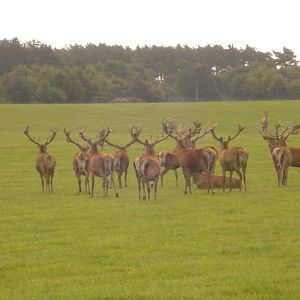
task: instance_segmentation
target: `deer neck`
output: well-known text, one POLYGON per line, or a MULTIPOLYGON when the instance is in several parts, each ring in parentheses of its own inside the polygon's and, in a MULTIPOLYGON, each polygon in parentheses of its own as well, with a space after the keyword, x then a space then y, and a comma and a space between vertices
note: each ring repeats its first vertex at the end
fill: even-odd
POLYGON ((154 145, 148 144, 149 145, 145 145, 145 149, 144 154, 146 156, 154 156, 156 155, 154 149, 154 145))
POLYGON ((92 155, 99 154, 99 152, 96 144, 94 143, 92 143, 90 147, 90 154, 92 155))

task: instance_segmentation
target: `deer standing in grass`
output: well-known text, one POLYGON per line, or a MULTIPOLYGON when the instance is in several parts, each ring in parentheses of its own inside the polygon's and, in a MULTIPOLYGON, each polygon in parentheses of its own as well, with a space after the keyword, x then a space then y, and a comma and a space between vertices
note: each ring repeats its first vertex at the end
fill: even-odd
POLYGON ((127 150, 135 141, 133 138, 130 142, 123 146, 118 145, 111 142, 106 138, 105 137, 104 142, 113 147, 118 149, 113 156, 114 168, 115 172, 117 173, 118 179, 119 188, 122 189, 122 175, 124 172, 124 179, 125 187, 127 187, 127 177, 129 162, 129 158, 127 150))
POLYGON ((55 157, 51 154, 47 153, 47 147, 54 139, 56 135, 57 131, 56 129, 52 129, 52 136, 49 138, 47 138, 46 143, 42 144, 36 141, 35 138, 32 138, 29 133, 29 127, 28 125, 24 131, 24 133, 32 143, 36 144, 39 148, 39 151, 37 155, 36 162, 36 168, 40 175, 41 179, 42 187, 42 191, 49 191, 53 192, 53 180, 56 163, 55 157), (46 182, 46 190, 44 186, 46 182))
POLYGON ((67 139, 67 142, 73 144, 78 147, 80 152, 75 154, 75 155, 72 162, 73 169, 78 182, 79 193, 83 192, 82 191, 81 184, 81 175, 83 175, 85 179, 85 192, 86 192, 90 193, 89 184, 89 172, 88 168, 89 158, 89 146, 84 146, 73 140, 72 139, 70 135, 71 134, 71 130, 66 130, 68 129, 64 128, 64 133, 67 139))
POLYGON ((208 147, 197 149, 187 147, 186 143, 192 135, 197 135, 197 140, 203 137, 210 132, 207 130, 203 130, 202 125, 191 129, 181 131, 177 131, 173 122, 168 121, 163 124, 164 130, 169 129, 170 135, 176 142, 176 156, 183 171, 184 176, 186 184, 184 192, 186 195, 189 188, 189 193, 191 193, 191 178, 194 173, 204 173, 208 174, 209 181, 208 192, 214 193, 213 189, 212 178, 215 168, 216 154, 215 150, 208 147))
MULTIPOLYGON (((176 154, 176 148, 175 150, 169 151, 163 151, 157 154, 160 161, 161 165, 164 169, 162 171, 160 175, 161 179, 161 185, 163 188, 163 177, 167 174, 169 170, 173 170, 175 175, 176 185, 177 188, 178 186, 178 176, 177 169, 180 168, 180 164, 176 154)), ((194 129, 196 130, 192 130, 192 128, 189 128, 189 134, 187 134, 183 140, 183 144, 184 144, 186 148, 195 148, 197 140, 201 137, 199 136, 193 138, 197 133, 197 129, 201 128, 201 126, 200 122, 196 121, 194 121, 194 129)), ((167 122, 169 121, 163 121, 163 127, 167 122)), ((181 131, 180 128, 179 131, 181 131)))
POLYGON ((131 126, 131 132, 132 138, 137 142, 144 146, 144 154, 141 156, 135 159, 133 164, 135 170, 138 183, 139 197, 141 201, 141 185, 143 190, 143 194, 142 199, 146 201, 145 185, 146 183, 148 194, 148 199, 150 199, 150 187, 149 182, 153 181, 154 195, 154 199, 157 200, 157 185, 160 173, 160 163, 158 158, 154 150, 155 145, 159 143, 168 138, 169 134, 166 135, 161 138, 154 141, 150 141, 149 142, 147 138, 144 143, 138 138, 142 130, 141 128, 136 126, 131 126))
POLYGON ((117 197, 119 197, 118 193, 116 189, 114 180, 113 163, 113 159, 112 155, 104 154, 100 152, 97 147, 102 143, 103 143, 105 138, 110 134, 110 130, 102 130, 98 132, 98 138, 93 141, 85 135, 85 130, 81 129, 79 132, 80 137, 88 143, 90 148, 90 156, 88 165, 88 169, 91 175, 91 184, 92 182, 91 191, 91 195, 93 198, 94 190, 94 186, 95 176, 102 177, 103 181, 103 197, 108 197, 108 190, 109 182, 107 178, 109 175, 111 178, 111 182, 114 189, 115 195, 117 197))
MULTIPOLYGON (((243 181, 244 187, 245 192, 246 190, 246 174, 247 164, 249 153, 247 149, 243 147, 233 147, 229 148, 229 142, 235 139, 246 127, 244 126, 238 125, 238 130, 236 134, 232 137, 229 136, 226 140, 222 137, 217 137, 215 133, 214 128, 210 130, 213 138, 220 142, 221 151, 220 156, 220 164, 222 168, 223 178, 223 191, 225 191, 226 170, 230 172, 230 192, 232 189, 232 185, 231 187, 232 179, 232 175, 234 170, 238 175, 240 180, 243 181)), ((240 189, 241 192, 242 185, 241 184, 240 189)))
POLYGON ((287 147, 286 140, 291 135, 297 134, 300 127, 300 125, 285 126, 280 122, 275 123, 275 133, 271 133, 267 131, 267 128, 260 127, 260 133, 264 139, 268 141, 268 145, 272 156, 272 158, 277 175, 278 183, 279 187, 287 186, 288 170, 290 166, 296 167, 300 167, 300 149, 298 148, 287 147))

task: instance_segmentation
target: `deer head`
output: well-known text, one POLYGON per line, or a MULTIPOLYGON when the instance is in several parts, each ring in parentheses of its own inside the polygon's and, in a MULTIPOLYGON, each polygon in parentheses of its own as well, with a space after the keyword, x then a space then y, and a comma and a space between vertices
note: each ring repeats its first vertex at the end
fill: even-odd
POLYGON ((56 135, 57 131, 57 129, 51 129, 52 133, 52 135, 46 139, 46 142, 42 144, 36 141, 35 138, 30 136, 29 131, 29 127, 28 125, 24 131, 24 133, 28 138, 28 139, 39 147, 39 152, 42 153, 46 153, 47 151, 47 145, 49 145, 54 139, 56 135))
POLYGON ((268 132, 261 126, 259 129, 259 133, 261 134, 264 139, 268 141, 268 145, 270 149, 271 153, 275 147, 287 146, 286 142, 289 136, 298 134, 299 132, 300 125, 298 124, 288 125, 278 120, 275 124, 275 131, 274 133, 268 132))
POLYGON ((221 149, 228 149, 229 147, 229 142, 236 138, 246 127, 247 126, 242 126, 240 123, 238 126, 238 130, 234 136, 233 137, 229 136, 228 136, 227 140, 226 138, 225 140, 223 136, 217 137, 215 133, 215 129, 216 125, 210 130, 211 133, 213 138, 218 141, 220 142, 221 149))

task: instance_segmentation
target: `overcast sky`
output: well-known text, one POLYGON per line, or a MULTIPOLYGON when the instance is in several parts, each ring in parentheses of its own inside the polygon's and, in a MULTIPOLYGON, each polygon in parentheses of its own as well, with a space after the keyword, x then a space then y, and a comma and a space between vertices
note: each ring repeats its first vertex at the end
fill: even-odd
POLYGON ((23 42, 35 39, 58 48, 79 44, 84 45, 88 43, 113 45, 117 44, 134 48, 138 45, 159 45, 174 46, 179 44, 193 47, 218 44, 226 47, 230 44, 243 48, 248 44, 262 51, 282 50, 284 46, 293 50, 300 61, 300 0, 294 0, 274 1, 270 0, 173 0, 104 0, 47 0, 1 0, 0 39, 17 37, 23 42))

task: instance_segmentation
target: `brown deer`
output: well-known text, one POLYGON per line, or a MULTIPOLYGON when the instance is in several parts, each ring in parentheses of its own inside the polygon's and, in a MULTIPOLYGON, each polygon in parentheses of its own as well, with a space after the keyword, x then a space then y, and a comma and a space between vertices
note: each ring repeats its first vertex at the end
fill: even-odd
POLYGON ((119 188, 122 189, 122 181, 121 179, 122 177, 123 172, 124 174, 125 187, 127 187, 127 177, 129 162, 129 158, 127 150, 134 142, 135 144, 135 140, 133 139, 128 143, 126 145, 122 146, 112 143, 106 138, 105 140, 104 138, 104 142, 113 147, 118 149, 113 156, 114 165, 114 169, 117 173, 118 179, 119 188))
POLYGON ((66 130, 68 129, 64 128, 64 133, 67 139, 67 142, 73 144, 78 147, 80 152, 76 153, 73 159, 72 164, 74 172, 78 182, 79 193, 83 192, 82 191, 81 184, 81 175, 84 175, 85 181, 85 192, 86 192, 90 193, 89 184, 89 172, 88 168, 89 158, 89 146, 84 146, 73 140, 72 139, 70 135, 71 134, 71 130, 66 130))
POLYGON ((52 129, 52 136, 49 138, 47 138, 46 143, 42 144, 36 141, 34 137, 32 138, 29 133, 29 127, 28 125, 24 131, 24 133, 28 138, 28 139, 39 147, 39 151, 37 155, 36 162, 36 168, 40 175, 41 179, 42 187, 42 191, 49 191, 53 192, 53 180, 56 163, 55 157, 51 154, 47 153, 47 147, 54 139, 56 135, 57 131, 56 129, 52 129), (46 182, 46 190, 44 187, 44 182, 46 182))
MULTIPOLYGON (((161 179, 161 185, 163 188, 163 177, 167 174, 169 170, 173 170, 175 174, 176 186, 177 188, 178 186, 178 175, 177 170, 180 166, 180 164, 176 154, 176 148, 175 150, 169 151, 163 151, 158 154, 158 157, 160 161, 161 165, 164 169, 162 171, 160 175, 161 179)), ((191 128, 188 129, 188 132, 183 140, 183 142, 186 148, 194 148, 196 147, 196 143, 200 136, 198 136, 194 137, 200 129, 201 132, 201 123, 197 121, 194 121, 194 130, 191 128)), ((165 120, 167 121, 163 121, 163 129, 169 121, 169 124, 171 120, 165 120)), ((182 130, 180 124, 180 128, 176 131, 181 133, 182 136, 182 131, 185 131, 186 129, 182 130)))
POLYGON ((176 127, 173 122, 168 121, 164 123, 164 129, 171 127, 169 131, 171 136, 176 142, 176 156, 183 171, 184 177, 186 182, 185 189, 184 193, 187 194, 187 189, 189 189, 189 193, 191 193, 191 178, 194 173, 204 173, 208 174, 209 178, 209 182, 208 193, 214 193, 213 190, 212 177, 215 168, 216 154, 215 150, 208 147, 204 148, 196 149, 187 147, 186 141, 190 139, 192 135, 198 135, 197 139, 201 138, 208 134, 211 130, 205 130, 201 135, 202 126, 182 131, 178 131, 173 127, 177 128, 176 127))
POLYGON ((264 116, 261 120, 261 129, 264 131, 266 131, 268 126, 268 111, 264 111, 264 116))
POLYGON ((98 138, 93 141, 85 135, 85 129, 82 128, 79 132, 80 137, 88 143, 90 148, 90 156, 88 165, 88 169, 91 175, 91 184, 92 182, 91 191, 91 195, 93 198, 94 190, 94 186, 95 176, 102 177, 103 181, 103 197, 108 197, 108 190, 109 182, 107 178, 109 175, 111 178, 111 182, 114 189, 115 195, 117 197, 119 197, 118 193, 116 189, 114 181, 113 164, 113 156, 111 155, 100 153, 97 146, 101 144, 111 131, 108 129, 106 130, 104 129, 98 132, 98 138))
MULTIPOLYGON (((244 126, 238 125, 238 130, 236 134, 232 137, 229 136, 226 140, 222 137, 217 137, 215 133, 214 128, 210 130, 213 138, 220 142, 221 149, 220 160, 220 164, 222 168, 223 178, 223 191, 225 191, 226 170, 230 172, 230 192, 232 189, 232 175, 234 170, 238 175, 240 180, 243 181, 244 187, 245 192, 246 190, 246 172, 247 164, 249 153, 247 149, 243 147, 233 147, 229 148, 229 142, 235 139, 246 127, 244 126), (241 170, 242 168, 242 174, 241 170)), ((240 189, 241 192, 242 185, 241 184, 240 189)))
POLYGON ((300 167, 300 149, 298 148, 287 147, 286 140, 291 135, 297 134, 300 127, 300 125, 285 126, 280 122, 275 123, 275 133, 271 133, 267 131, 267 128, 260 127, 260 133, 264 139, 268 141, 268 145, 272 156, 272 158, 277 175, 278 183, 279 187, 287 186, 288 168, 291 166, 296 167, 300 167))
MULTIPOLYGON (((209 176, 206 174, 202 174, 194 173, 193 176, 193 181, 196 185, 198 189, 207 189, 209 186, 209 176)), ((214 188, 223 188, 223 176, 213 175, 212 180, 214 188)), ((242 181, 238 179, 234 178, 232 178, 231 187, 240 189, 242 184, 242 181)), ((225 187, 230 187, 230 178, 228 177, 226 177, 225 183, 225 187)))
POLYGON ((150 141, 149 142, 147 138, 144 143, 138 138, 142 130, 141 128, 136 126, 131 126, 131 132, 132 138, 137 142, 144 146, 144 154, 141 156, 135 159, 134 163, 133 163, 138 183, 139 197, 141 201, 141 186, 142 184, 143 194, 142 200, 146 200, 145 185, 146 183, 148 194, 148 199, 150 199, 150 187, 149 182, 153 181, 154 195, 154 199, 157 200, 157 183, 159 178, 160 172, 160 163, 158 158, 154 150, 155 145, 159 143, 168 138, 169 134, 166 135, 159 139, 158 138, 154 141, 150 141))

